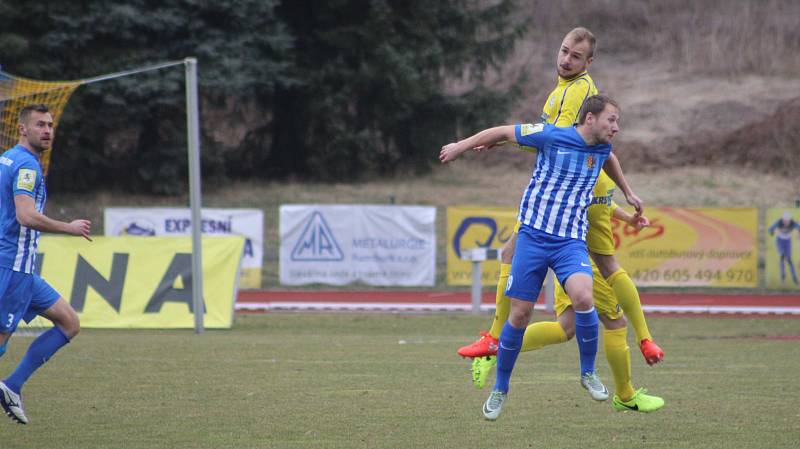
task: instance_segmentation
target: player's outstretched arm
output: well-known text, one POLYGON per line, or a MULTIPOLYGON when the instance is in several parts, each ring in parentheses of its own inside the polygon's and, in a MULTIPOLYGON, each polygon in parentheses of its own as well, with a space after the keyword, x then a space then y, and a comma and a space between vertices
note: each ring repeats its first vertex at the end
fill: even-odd
POLYGON ((500 126, 487 129, 461 141, 445 145, 441 148, 439 158, 442 163, 446 163, 455 160, 468 150, 480 148, 486 149, 494 147, 497 144, 504 141, 516 141, 514 128, 513 124, 512 125, 500 126))
POLYGON ((643 202, 632 190, 625 179, 620 163, 614 153, 612 152, 604 164, 603 168, 612 180, 619 186, 626 198, 626 201, 636 209, 637 214, 641 214, 643 210, 643 202))
POLYGON ((637 231, 649 226, 651 225, 648 218, 644 216, 637 213, 631 214, 625 210, 619 207, 614 207, 613 217, 625 222, 634 227, 637 231))
POLYGON ((74 220, 68 223, 52 219, 42 214, 36 210, 34 200, 31 196, 21 194, 14 197, 17 221, 24 226, 42 232, 70 234, 70 235, 81 236, 91 241, 89 236, 91 227, 91 221, 83 219, 74 220))

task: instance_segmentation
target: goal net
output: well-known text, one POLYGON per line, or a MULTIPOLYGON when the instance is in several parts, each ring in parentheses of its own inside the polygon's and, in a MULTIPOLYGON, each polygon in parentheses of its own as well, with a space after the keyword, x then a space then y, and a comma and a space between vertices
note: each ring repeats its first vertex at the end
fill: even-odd
MULTIPOLYGON (((70 97, 76 88, 81 85, 82 81, 39 81, 19 77, 0 71, 0 153, 14 146, 19 139, 17 124, 20 110, 25 106, 31 104, 46 104, 50 110, 54 120, 54 129, 57 128, 61 115, 70 97)), ((48 171, 52 147, 42 154, 41 162, 43 171, 46 175, 48 171)))

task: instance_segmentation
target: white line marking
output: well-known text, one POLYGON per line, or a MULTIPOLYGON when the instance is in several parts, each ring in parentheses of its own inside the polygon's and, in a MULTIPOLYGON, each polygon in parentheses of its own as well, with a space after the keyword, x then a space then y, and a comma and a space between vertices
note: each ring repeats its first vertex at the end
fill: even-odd
MULTIPOLYGON (((249 302, 235 304, 235 310, 240 311, 298 310, 366 311, 471 311, 471 304, 403 303, 357 303, 335 302, 249 302)), ((644 305, 643 310, 650 313, 728 314, 779 315, 800 315, 800 307, 769 307, 747 306, 679 306, 657 305, 644 305)), ((494 304, 481 304, 481 311, 491 311, 495 309, 494 304)), ((536 304, 534 309, 544 311, 546 307, 542 304, 536 304)))

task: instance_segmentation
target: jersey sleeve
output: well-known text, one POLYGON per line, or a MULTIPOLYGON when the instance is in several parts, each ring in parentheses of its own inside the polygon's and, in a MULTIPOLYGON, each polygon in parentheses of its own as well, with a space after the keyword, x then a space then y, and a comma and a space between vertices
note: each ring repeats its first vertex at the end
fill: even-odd
POLYGON ((557 118, 553 124, 558 127, 566 127, 571 126, 577 123, 580 110, 584 102, 591 94, 591 86, 588 80, 583 79, 577 81, 566 89, 559 113, 557 118))
POLYGON ((23 162, 14 172, 12 189, 14 195, 24 194, 33 197, 37 184, 42 176, 40 168, 34 162, 23 162))
POLYGON ((538 150, 542 150, 546 142, 549 131, 550 125, 539 124, 521 124, 515 125, 515 133, 516 143, 524 149, 526 147, 530 147, 525 151, 538 150))

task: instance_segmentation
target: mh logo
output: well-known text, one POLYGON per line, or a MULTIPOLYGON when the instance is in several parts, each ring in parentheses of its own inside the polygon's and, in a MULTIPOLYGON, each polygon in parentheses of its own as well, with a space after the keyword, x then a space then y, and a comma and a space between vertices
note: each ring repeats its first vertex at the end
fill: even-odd
POLYGON ((311 215, 302 233, 291 254, 291 261, 340 261, 344 259, 343 254, 329 226, 320 212, 316 211, 311 215))

